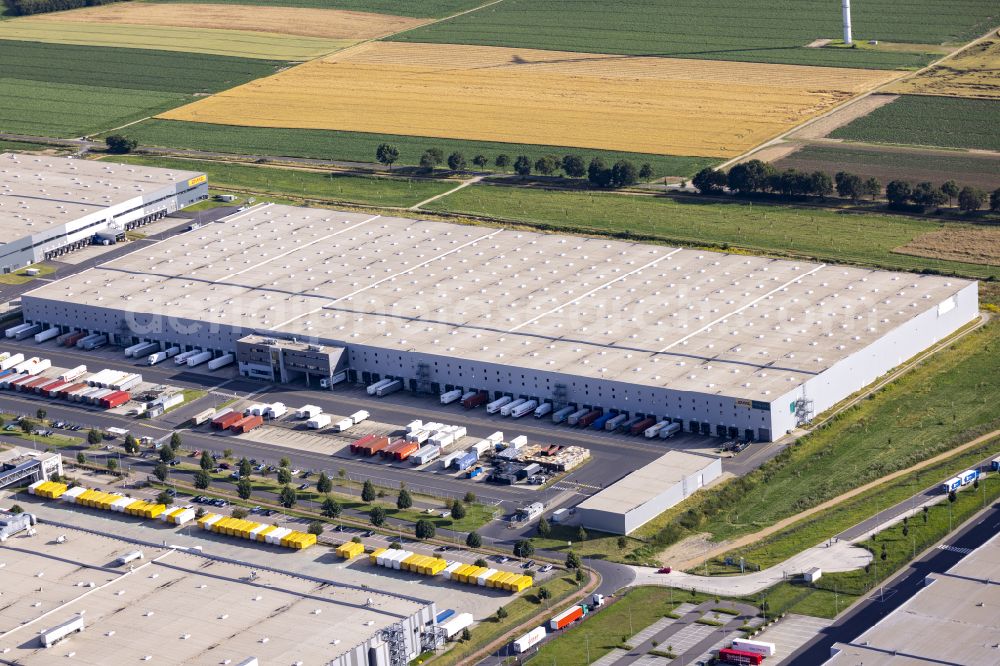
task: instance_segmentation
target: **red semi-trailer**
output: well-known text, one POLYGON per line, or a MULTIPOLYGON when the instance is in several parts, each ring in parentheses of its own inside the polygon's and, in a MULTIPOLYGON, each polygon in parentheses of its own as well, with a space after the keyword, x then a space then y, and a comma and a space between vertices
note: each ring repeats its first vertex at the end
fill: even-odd
POLYGON ((259 415, 253 415, 251 416, 243 417, 230 425, 229 429, 234 432, 239 433, 245 433, 249 432, 263 424, 263 417, 259 415))
POLYGON ((361 454, 371 457, 385 449, 389 445, 389 441, 388 437, 382 436, 363 446, 358 449, 361 454))
POLYGON ((221 415, 212 421, 212 428, 219 430, 225 430, 240 420, 244 418, 241 413, 233 411, 221 415))
POLYGON ((644 432, 648 428, 658 423, 655 417, 647 417, 632 426, 629 431, 631 435, 637 435, 644 432))
POLYGON ((719 659, 722 663, 757 666, 763 663, 764 657, 763 655, 748 651, 725 648, 719 650, 719 659))
POLYGON ((88 386, 87 382, 79 382, 70 384, 59 389, 58 394, 59 399, 66 399, 69 394, 76 391, 88 386))
POLYGON ((472 396, 461 401, 461 403, 464 408, 469 409, 484 405, 488 400, 488 393, 484 392, 480 392, 472 396))
POLYGON ((394 450, 393 455, 394 459, 400 461, 407 459, 421 447, 417 442, 406 442, 404 439, 403 446, 400 447, 394 450))
POLYGON ((556 631, 564 628, 568 626, 578 619, 582 618, 584 614, 583 609, 580 605, 576 605, 553 617, 549 623, 551 630, 556 631))
POLYGON ((355 441, 350 444, 350 453, 359 453, 361 448, 374 441, 378 438, 375 434, 369 434, 355 441))
POLYGON ((599 409, 594 409, 579 419, 577 425, 581 428, 587 428, 598 418, 603 414, 603 410, 599 409))
POLYGON ((101 406, 107 409, 111 409, 125 404, 131 400, 131 394, 125 391, 117 391, 106 396, 100 400, 101 406))

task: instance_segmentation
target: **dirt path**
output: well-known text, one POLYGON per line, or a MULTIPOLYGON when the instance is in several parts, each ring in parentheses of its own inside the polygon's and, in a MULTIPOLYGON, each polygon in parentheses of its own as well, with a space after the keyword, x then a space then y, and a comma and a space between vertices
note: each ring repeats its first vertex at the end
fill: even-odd
POLYGON ((920 470, 981 444, 1000 435, 1000 428, 980 436, 961 445, 925 460, 913 466, 890 474, 858 487, 820 504, 776 523, 760 531, 721 544, 706 552, 702 552, 699 557, 676 563, 675 568, 683 570, 695 567, 707 559, 719 556, 730 550, 747 546, 778 532, 803 519, 835 506, 858 495, 910 473, 920 470))
POLYGON ((898 99, 899 95, 877 94, 872 94, 864 97, 851 104, 843 106, 831 113, 821 117, 815 121, 804 126, 799 130, 791 133, 786 137, 790 140, 801 139, 817 139, 827 137, 830 133, 860 117, 865 116, 877 109, 898 99))

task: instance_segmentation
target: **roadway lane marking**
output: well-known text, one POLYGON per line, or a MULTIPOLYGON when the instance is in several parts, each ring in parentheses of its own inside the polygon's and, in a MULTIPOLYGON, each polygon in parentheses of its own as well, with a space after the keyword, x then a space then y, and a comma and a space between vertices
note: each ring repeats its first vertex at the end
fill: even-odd
POLYGON ((965 548, 948 545, 940 545, 937 549, 946 551, 953 552, 965 555, 972 553, 974 549, 969 548, 965 548))

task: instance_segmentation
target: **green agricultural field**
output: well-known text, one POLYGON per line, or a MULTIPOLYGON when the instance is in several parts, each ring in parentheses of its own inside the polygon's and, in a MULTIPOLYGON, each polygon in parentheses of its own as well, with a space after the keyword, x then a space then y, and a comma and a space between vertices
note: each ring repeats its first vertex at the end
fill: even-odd
POLYGON ((378 13, 421 18, 437 18, 447 16, 485 4, 491 0, 153 0, 164 2, 180 2, 186 4, 206 3, 296 7, 347 10, 378 13))
POLYGON ((115 48, 0 40, 0 131, 49 136, 77 136, 111 129, 192 101, 193 95, 215 92, 275 72, 284 62, 140 49, 115 48))
POLYGON ((366 177, 218 162, 142 156, 115 156, 113 160, 128 163, 205 172, 212 187, 239 189, 259 193, 270 193, 330 201, 392 207, 407 207, 455 187, 456 182, 418 179, 366 177))
POLYGON ((1000 101, 917 95, 905 95, 834 131, 830 136, 834 138, 865 142, 981 149, 1000 151, 1000 101))
MULTIPOLYGON (((5 78, 0 78, 0 132, 65 137, 79 136, 118 126, 177 106, 189 100, 190 96, 176 93, 68 84, 5 78)), ((36 145, 35 150, 44 148, 36 145)))
POLYGON ((0 152, 11 151, 16 151, 20 152, 27 151, 38 151, 47 149, 52 147, 47 145, 17 141, 0 140, 0 152))
POLYGON ((942 223, 899 216, 846 213, 823 209, 740 202, 721 202, 689 198, 624 196, 614 194, 559 192, 490 185, 474 185, 431 203, 425 208, 432 210, 486 216, 555 231, 568 231, 694 245, 747 248, 754 251, 798 256, 914 271, 929 268, 974 277, 1000 276, 1000 267, 930 259, 892 253, 892 249, 924 233, 942 228, 942 223))
POLYGON ((156 119, 152 119, 130 128, 129 133, 145 145, 206 150, 237 154, 265 155, 365 162, 374 162, 377 145, 386 142, 394 144, 400 151, 399 165, 417 165, 423 152, 429 148, 437 147, 446 155, 456 151, 463 153, 470 169, 476 167, 470 163, 475 155, 482 154, 489 158, 488 170, 496 170, 493 161, 498 154, 508 154, 512 160, 519 155, 526 155, 533 161, 546 154, 563 155, 570 152, 584 156, 588 162, 591 157, 599 156, 608 163, 627 158, 637 164, 650 163, 657 177, 670 176, 686 177, 719 161, 708 158, 663 156, 647 154, 577 149, 563 147, 484 142, 351 132, 295 129, 245 127, 156 119))
POLYGON ((873 0, 853 6, 853 23, 856 39, 914 43, 914 53, 868 49, 804 48, 818 38, 840 39, 842 30, 840 4, 819 0, 717 0, 708 4, 700 0, 677 0, 666 4, 658 0, 506 0, 478 11, 402 34, 393 39, 408 41, 456 43, 604 53, 635 54, 689 58, 869 68, 912 68, 928 63, 934 58, 915 45, 965 41, 988 30, 997 13, 991 0, 963 0, 950 4, 946 12, 930 0, 873 0))
POLYGON ((1000 385, 995 380, 1000 370, 1000 326, 994 323, 974 332, 930 358, 870 398, 841 413, 826 426, 806 436, 752 473, 702 492, 642 527, 638 534, 651 539, 648 555, 688 534, 707 532, 714 540, 725 540, 754 532, 892 472, 905 469, 1000 426, 996 405, 1000 402, 1000 385))
POLYGON ((875 176, 884 184, 896 178, 913 182, 929 181, 939 185, 946 180, 953 179, 961 186, 970 185, 989 191, 1000 186, 1000 159, 992 156, 938 151, 924 151, 892 146, 876 146, 852 144, 837 144, 833 145, 809 145, 776 162, 775 166, 781 170, 788 168, 809 172, 819 170, 832 174, 838 171, 855 173, 865 178, 875 176))
POLYGON ((3 65, 0 75, 6 78, 83 85, 190 94, 217 92, 273 73, 286 63, 275 61, 139 49, 115 48, 0 40, 0 61, 3 65))

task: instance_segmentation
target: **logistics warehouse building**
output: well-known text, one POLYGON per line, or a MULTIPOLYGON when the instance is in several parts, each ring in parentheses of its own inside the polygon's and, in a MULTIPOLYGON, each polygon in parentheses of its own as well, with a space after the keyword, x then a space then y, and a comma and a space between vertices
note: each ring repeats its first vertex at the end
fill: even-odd
POLYGON ((5 235, 0 240, 0 271, 7 273, 44 260, 54 258, 92 242, 95 236, 108 235, 112 240, 130 229, 153 221, 208 196, 206 176, 200 173, 57 157, 2 153, 0 157, 0 227, 5 235))
MULTIPOLYGON (((230 354, 245 335, 274 342, 257 348, 256 357, 281 353, 279 340, 310 343, 315 362, 296 349, 299 372, 269 373, 287 381, 347 370, 352 380, 368 382, 386 376, 402 378, 409 390, 434 391, 457 387, 673 419, 690 431, 768 441, 842 399, 978 316, 977 283, 963 280, 616 241, 273 205, 262 205, 30 292, 23 297, 25 321, 105 332, 122 344, 144 339, 230 354)), ((268 377, 268 369, 240 363, 244 374, 268 377)))

